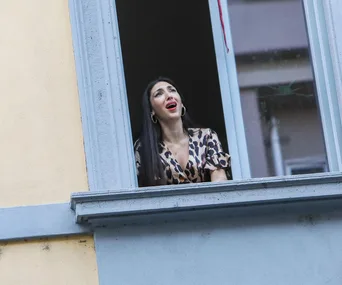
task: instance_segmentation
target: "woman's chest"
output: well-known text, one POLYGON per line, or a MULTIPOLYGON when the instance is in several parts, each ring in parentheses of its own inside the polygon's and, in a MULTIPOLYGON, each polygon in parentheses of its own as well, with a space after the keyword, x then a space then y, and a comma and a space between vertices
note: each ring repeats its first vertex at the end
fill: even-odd
POLYGON ((169 158, 169 160, 173 160, 180 165, 182 169, 185 169, 187 166, 189 159, 189 145, 188 141, 187 141, 182 144, 173 144, 167 145, 167 151, 168 149, 170 153, 169 158))
POLYGON ((191 140, 186 146, 178 147, 179 148, 170 146, 162 149, 164 150, 160 153, 164 166, 165 166, 166 176, 169 182, 173 184, 179 183, 194 182, 199 182, 203 180, 203 168, 205 161, 206 149, 204 145, 199 142, 191 140))

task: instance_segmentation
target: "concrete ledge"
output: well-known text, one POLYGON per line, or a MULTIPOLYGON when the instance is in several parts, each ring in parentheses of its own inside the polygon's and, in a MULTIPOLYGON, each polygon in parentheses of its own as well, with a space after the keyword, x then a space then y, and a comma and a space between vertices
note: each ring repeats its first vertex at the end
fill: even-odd
MULTIPOLYGON (((174 219, 185 219, 190 215, 197 215, 201 212, 210 212, 210 216, 228 209, 231 216, 241 212, 247 213, 253 208, 252 214, 276 212, 284 209, 279 206, 286 204, 301 203, 301 207, 310 202, 324 201, 324 203, 313 203, 317 208, 333 202, 336 209, 336 200, 342 199, 342 173, 332 174, 321 174, 270 178, 252 179, 240 181, 229 181, 221 183, 208 183, 158 187, 150 188, 138 188, 134 190, 124 190, 120 192, 110 191, 75 193, 71 195, 71 207, 75 212, 77 224, 93 224, 104 226, 115 220, 115 223, 140 223, 147 219, 150 222, 161 217, 167 221, 174 219)), ((342 208, 342 204, 338 202, 337 207, 342 208)))
POLYGON ((88 227, 84 227, 74 223, 74 212, 70 209, 70 205, 66 202, 61 204, 42 205, 7 208, 0 208, 0 241, 18 240, 25 239, 33 239, 50 237, 74 235, 80 234, 91 233, 91 231, 88 227))

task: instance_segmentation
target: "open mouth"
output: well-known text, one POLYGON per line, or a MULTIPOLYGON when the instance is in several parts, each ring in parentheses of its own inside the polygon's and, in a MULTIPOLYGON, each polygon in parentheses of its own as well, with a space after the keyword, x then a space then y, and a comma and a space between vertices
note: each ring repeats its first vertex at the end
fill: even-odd
POLYGON ((171 102, 167 104, 166 107, 166 108, 170 110, 171 108, 171 110, 176 108, 177 107, 177 103, 175 102, 171 102))

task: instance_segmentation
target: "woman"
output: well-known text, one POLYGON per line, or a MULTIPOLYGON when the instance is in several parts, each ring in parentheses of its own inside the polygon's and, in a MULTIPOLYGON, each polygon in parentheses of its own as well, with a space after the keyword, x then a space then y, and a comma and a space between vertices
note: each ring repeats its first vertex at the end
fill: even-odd
POLYGON ((141 134, 134 147, 135 151, 137 170, 138 174, 139 186, 152 186, 170 184, 192 183, 210 181, 220 181, 227 180, 227 176, 226 172, 230 167, 230 156, 222 150, 221 144, 215 132, 210 129, 196 128, 191 128, 190 120, 183 103, 183 99, 175 84, 169 78, 158 78, 157 80, 150 82, 145 91, 142 102, 143 112, 143 121, 141 134))

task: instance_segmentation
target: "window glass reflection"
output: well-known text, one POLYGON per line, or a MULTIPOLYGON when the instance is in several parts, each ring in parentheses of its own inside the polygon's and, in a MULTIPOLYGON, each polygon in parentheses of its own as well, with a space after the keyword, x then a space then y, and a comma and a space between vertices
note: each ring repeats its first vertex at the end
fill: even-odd
POLYGON ((236 60, 249 157, 252 177, 259 177, 302 174, 328 171, 322 128, 315 93, 313 72, 309 56, 309 49, 303 9, 301 1, 297 0, 251 1, 235 0, 228 2, 235 56, 236 60))

